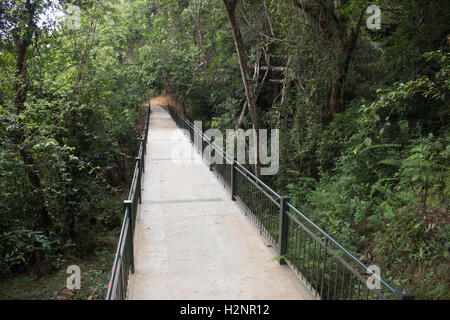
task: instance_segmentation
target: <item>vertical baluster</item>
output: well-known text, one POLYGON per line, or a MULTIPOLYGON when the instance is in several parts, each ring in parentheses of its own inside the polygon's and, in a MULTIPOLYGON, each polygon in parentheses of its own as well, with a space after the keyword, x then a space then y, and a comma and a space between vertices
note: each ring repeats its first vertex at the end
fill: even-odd
POLYGON ((332 277, 332 267, 336 258, 334 256, 330 255, 329 272, 328 285, 327 296, 327 300, 330 300, 330 293, 332 277))
MULTIPOLYGON (((343 269, 342 277, 341 286, 341 290, 340 299, 342 299, 344 295, 345 279, 345 269, 343 269)), ((348 270, 347 272, 349 272, 348 270)))
POLYGON ((310 285, 311 290, 312 288, 311 282, 312 283, 310 268, 310 262, 311 244, 311 239, 309 235, 308 236, 308 253, 306 267, 306 273, 308 277, 308 281, 310 284, 310 285))
MULTIPOLYGON (((286 254, 287 253, 288 237, 288 233, 289 221, 287 213, 288 208, 287 204, 290 200, 291 199, 287 196, 281 196, 280 201, 280 208, 279 237, 278 241, 279 245, 279 255, 282 256, 286 254)), ((279 260, 280 265, 281 264, 285 264, 286 263, 283 258, 279 260)))
POLYGON ((339 270, 341 266, 341 265, 337 258, 336 261, 336 265, 337 263, 336 269, 334 285, 333 301, 334 300, 336 299, 337 281, 339 272, 339 270))
POLYGON ((360 295, 361 287, 361 283, 362 282, 358 281, 358 291, 357 300, 360 300, 360 295))
POLYGON ((230 176, 231 184, 230 182, 231 188, 231 197, 232 201, 234 201, 236 200, 235 195, 236 197, 236 167, 235 169, 236 163, 236 157, 232 160, 231 165, 231 172, 230 176))
POLYGON ((353 292, 353 274, 350 273, 349 291, 349 300, 352 300, 353 292))
POLYGON ((328 242, 328 238, 326 238, 325 241, 324 251, 323 260, 322 274, 321 279, 320 294, 322 298, 323 294, 324 278, 326 267, 325 269, 326 265, 327 250, 328 242))

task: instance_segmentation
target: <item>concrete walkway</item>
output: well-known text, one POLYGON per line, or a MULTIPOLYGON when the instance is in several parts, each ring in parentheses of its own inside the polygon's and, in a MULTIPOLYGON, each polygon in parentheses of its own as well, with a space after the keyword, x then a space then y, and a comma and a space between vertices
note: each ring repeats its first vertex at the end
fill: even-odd
POLYGON ((245 216, 213 173, 194 150, 187 137, 182 134, 165 110, 160 107, 152 106, 150 122, 142 203, 138 215, 135 238, 135 273, 131 277, 129 299, 222 299, 226 300, 245 299, 313 299, 309 292, 287 266, 281 266, 275 261, 271 261, 276 255, 272 248, 266 245, 252 224, 245 216))

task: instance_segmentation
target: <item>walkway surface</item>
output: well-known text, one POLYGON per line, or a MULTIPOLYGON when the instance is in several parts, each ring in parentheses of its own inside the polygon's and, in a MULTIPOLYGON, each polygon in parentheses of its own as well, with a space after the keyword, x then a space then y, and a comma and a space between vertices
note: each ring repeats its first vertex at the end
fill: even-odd
POLYGON ((217 299, 229 300, 242 299, 313 299, 309 292, 287 266, 281 266, 275 261, 271 260, 277 255, 263 240, 254 226, 242 212, 237 204, 230 199, 230 195, 194 149, 187 137, 182 134, 165 110, 153 105, 150 121, 145 172, 140 210, 138 214, 135 238, 135 273, 131 277, 129 299, 204 299, 208 300, 217 299))

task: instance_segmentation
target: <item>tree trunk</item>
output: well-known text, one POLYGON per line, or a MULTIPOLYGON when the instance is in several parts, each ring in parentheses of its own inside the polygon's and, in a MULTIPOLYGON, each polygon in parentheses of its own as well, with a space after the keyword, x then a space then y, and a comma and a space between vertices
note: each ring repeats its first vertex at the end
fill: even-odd
POLYGON ((259 142, 259 132, 260 126, 256 101, 256 95, 252 84, 249 78, 247 61, 246 59, 243 41, 239 26, 236 17, 235 11, 238 0, 223 0, 227 13, 227 14, 234 38, 243 82, 249 111, 251 117, 254 136, 255 152, 255 157, 256 161, 255 166, 255 176, 260 177, 260 173, 259 142))
POLYGON ((343 47, 342 49, 344 56, 344 61, 343 65, 337 67, 336 73, 334 74, 331 91, 330 102, 330 112, 334 115, 343 111, 345 106, 344 99, 345 85, 349 67, 358 41, 364 15, 364 11, 362 11, 359 17, 358 22, 354 29, 352 29, 348 38, 342 39, 341 37, 341 43, 343 43, 343 47))
MULTIPOLYGON (((331 76, 331 89, 329 101, 329 111, 333 116, 345 110, 344 96, 346 80, 350 63, 359 38, 360 32, 362 25, 365 10, 361 10, 358 20, 355 27, 351 28, 349 17, 340 15, 336 13, 335 4, 320 0, 312 1, 293 0, 294 5, 301 9, 305 14, 311 25, 315 30, 324 40, 329 41, 334 37, 339 44, 335 50, 339 50, 343 56, 343 60, 335 67, 331 76)), ((332 60, 336 57, 331 56, 332 60)))
POLYGON ((344 111, 344 96, 346 73, 341 70, 337 71, 337 75, 333 76, 329 105, 330 111, 333 116, 340 112, 344 111))
MULTIPOLYGON (((35 20, 36 5, 28 0, 25 6, 27 11, 26 20, 22 22, 26 25, 25 30, 16 29, 13 33, 13 37, 15 46, 16 60, 16 82, 14 86, 15 91, 14 102, 17 116, 24 112, 28 89, 27 62, 28 54, 28 50, 32 43, 33 36, 36 29, 35 20)), ((37 195, 33 204, 38 210, 39 214, 46 229, 52 225, 52 220, 46 205, 40 177, 38 173, 38 168, 31 153, 24 144, 26 139, 22 121, 19 117, 19 128, 11 133, 11 137, 16 145, 24 163, 24 169, 32 189, 37 190, 37 195)))

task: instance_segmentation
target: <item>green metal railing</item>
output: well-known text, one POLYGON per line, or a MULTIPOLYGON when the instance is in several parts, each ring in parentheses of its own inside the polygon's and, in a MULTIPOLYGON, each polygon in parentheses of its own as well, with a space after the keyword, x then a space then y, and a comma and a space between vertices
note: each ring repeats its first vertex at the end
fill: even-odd
POLYGON ((230 192, 231 198, 239 203, 245 213, 259 228, 260 232, 278 251, 280 264, 288 264, 306 284, 314 295, 322 299, 333 300, 348 299, 353 300, 366 299, 370 300, 387 299, 414 299, 414 295, 406 289, 398 289, 394 288, 379 276, 368 270, 367 266, 298 210, 290 204, 289 197, 279 195, 247 169, 214 143, 212 139, 205 135, 200 128, 196 127, 186 118, 169 105, 168 109, 172 118, 190 139, 197 151, 202 154, 207 147, 215 153, 215 157, 220 156, 223 163, 211 163, 210 167, 230 192), (367 279, 371 276, 379 280, 381 289, 370 289, 367 285, 367 279))
POLYGON ((145 168, 145 158, 149 124, 150 109, 148 105, 144 129, 140 143, 138 155, 135 159, 136 162, 132 181, 128 197, 124 202, 124 216, 113 266, 107 291, 106 300, 125 300, 127 296, 130 273, 134 273, 134 250, 133 239, 138 206, 141 202, 141 194, 143 175, 145 168))

